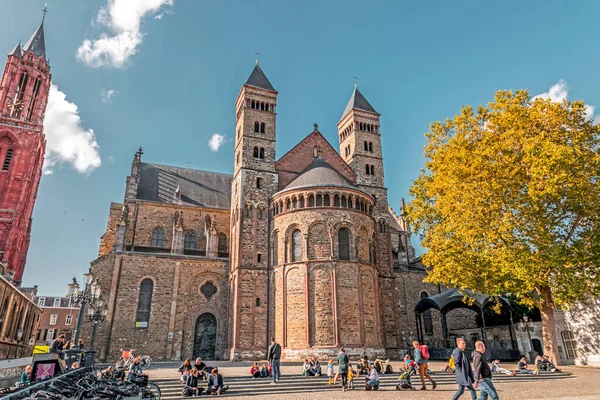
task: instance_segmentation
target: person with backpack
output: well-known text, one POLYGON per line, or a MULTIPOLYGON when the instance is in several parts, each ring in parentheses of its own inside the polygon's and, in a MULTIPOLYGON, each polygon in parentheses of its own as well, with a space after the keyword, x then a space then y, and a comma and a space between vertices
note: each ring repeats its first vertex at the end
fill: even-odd
POLYGON ((428 346, 424 345, 420 345, 418 341, 413 341, 415 361, 418 364, 419 374, 422 384, 421 390, 426 390, 425 377, 430 381, 432 385, 432 389, 435 389, 437 385, 435 381, 431 377, 428 372, 428 362, 430 355, 429 356, 428 346))
POLYGON ((268 360, 272 368, 272 372, 273 382, 270 384, 276 384, 276 382, 280 380, 281 373, 280 372, 280 364, 281 350, 281 346, 276 342, 274 337, 271 337, 271 344, 268 350, 268 360))

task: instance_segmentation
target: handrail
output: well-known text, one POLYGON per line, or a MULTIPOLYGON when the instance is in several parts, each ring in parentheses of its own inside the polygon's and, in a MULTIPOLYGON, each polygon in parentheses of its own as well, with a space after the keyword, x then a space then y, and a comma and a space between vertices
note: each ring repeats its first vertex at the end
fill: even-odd
POLYGON ((2 399, 9 399, 16 395, 31 394, 31 390, 35 389, 39 390, 45 387, 55 380, 64 378, 73 375, 75 375, 84 371, 91 372, 93 368, 79 368, 60 374, 48 379, 37 382, 10 392, 9 393, 5 393, 6 397, 2 397, 2 399))

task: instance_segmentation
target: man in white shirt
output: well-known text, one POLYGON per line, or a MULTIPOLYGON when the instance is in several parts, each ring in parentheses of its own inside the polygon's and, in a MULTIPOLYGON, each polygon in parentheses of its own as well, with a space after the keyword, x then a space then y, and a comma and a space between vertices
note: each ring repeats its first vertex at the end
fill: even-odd
POLYGON ((379 381, 379 376, 377 371, 371 364, 369 367, 369 376, 367 382, 367 390, 378 390, 380 382, 379 381))

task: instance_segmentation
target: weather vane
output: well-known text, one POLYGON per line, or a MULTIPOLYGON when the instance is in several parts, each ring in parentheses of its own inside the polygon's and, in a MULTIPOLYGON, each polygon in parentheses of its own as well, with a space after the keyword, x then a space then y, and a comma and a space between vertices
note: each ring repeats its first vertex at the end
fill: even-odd
POLYGON ((48 12, 47 4, 47 2, 42 10, 43 14, 42 21, 46 20, 45 19, 45 17, 48 12))
POLYGON ((262 55, 262 54, 258 52, 258 51, 257 49, 254 53, 256 57, 256 59, 255 59, 257 66, 259 62, 259 56, 262 55))
POLYGON ((357 85, 357 81, 359 80, 359 77, 353 76, 354 82, 354 86, 356 89, 357 85))

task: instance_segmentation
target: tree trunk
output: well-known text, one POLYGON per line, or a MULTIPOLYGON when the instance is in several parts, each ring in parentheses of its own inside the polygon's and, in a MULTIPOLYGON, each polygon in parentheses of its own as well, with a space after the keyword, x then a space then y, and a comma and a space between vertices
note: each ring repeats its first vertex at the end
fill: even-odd
POLYGON ((552 362, 557 366, 560 364, 560 356, 558 351, 555 324, 555 314, 554 316, 555 306, 552 293, 550 287, 545 286, 538 288, 540 299, 540 310, 542 321, 542 330, 544 351, 544 355, 549 356, 552 362))

